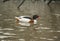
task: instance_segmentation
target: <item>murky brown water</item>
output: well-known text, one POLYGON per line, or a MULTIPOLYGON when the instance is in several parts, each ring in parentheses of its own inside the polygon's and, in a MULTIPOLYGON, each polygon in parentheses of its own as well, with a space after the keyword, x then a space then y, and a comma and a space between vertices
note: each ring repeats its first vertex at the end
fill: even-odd
POLYGON ((0 1, 0 40, 3 41, 60 41, 60 3, 51 3, 50 6, 48 6, 43 2, 38 1, 38 2, 33 3, 30 1, 25 1, 25 2, 20 8, 20 10, 17 9, 17 7, 19 3, 20 2, 15 0, 15 1, 12 0, 8 2, 4 3, 3 4, 1 0, 0 1), (16 25, 14 17, 16 16, 23 15, 30 15, 31 16, 35 14, 38 14, 40 16, 40 20, 38 20, 38 24, 37 25, 33 25, 28 27, 24 26, 20 26, 16 25))

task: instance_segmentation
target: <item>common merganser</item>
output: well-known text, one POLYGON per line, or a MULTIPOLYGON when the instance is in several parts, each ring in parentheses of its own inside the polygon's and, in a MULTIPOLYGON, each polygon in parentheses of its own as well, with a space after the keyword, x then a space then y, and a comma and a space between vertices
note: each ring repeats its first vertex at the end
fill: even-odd
POLYGON ((37 24, 37 18, 39 18, 39 16, 37 15, 33 15, 33 18, 32 18, 28 16, 23 16, 15 17, 15 18, 19 24, 23 23, 27 24, 28 23, 33 24, 37 24))

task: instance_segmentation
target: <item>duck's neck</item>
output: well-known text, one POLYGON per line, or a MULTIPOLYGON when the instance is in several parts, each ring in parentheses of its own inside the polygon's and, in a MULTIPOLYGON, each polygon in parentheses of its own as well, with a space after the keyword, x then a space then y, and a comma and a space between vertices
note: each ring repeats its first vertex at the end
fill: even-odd
POLYGON ((33 17, 34 20, 37 20, 35 19, 37 18, 33 17))
POLYGON ((34 20, 34 24, 37 24, 37 20, 34 20))

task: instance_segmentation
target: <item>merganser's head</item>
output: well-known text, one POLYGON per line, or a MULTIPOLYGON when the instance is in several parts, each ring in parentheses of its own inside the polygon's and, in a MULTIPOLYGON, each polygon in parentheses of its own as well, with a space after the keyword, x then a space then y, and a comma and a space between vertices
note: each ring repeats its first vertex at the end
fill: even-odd
POLYGON ((33 19, 35 20, 36 19, 40 17, 37 15, 33 15, 33 19))

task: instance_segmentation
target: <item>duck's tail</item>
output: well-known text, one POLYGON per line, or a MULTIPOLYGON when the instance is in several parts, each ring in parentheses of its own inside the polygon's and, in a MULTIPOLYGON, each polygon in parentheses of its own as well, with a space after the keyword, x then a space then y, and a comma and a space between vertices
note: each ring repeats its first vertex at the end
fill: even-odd
POLYGON ((18 21, 19 21, 19 18, 17 17, 14 18, 18 21))

